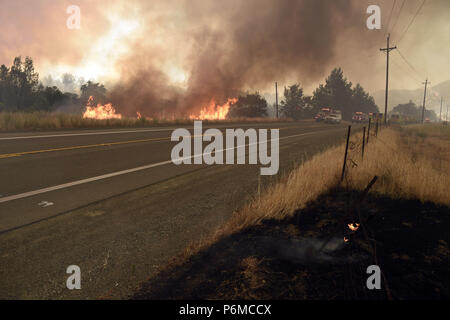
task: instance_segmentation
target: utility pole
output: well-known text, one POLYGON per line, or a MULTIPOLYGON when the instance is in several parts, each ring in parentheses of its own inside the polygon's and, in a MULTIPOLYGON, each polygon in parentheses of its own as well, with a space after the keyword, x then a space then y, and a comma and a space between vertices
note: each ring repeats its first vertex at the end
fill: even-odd
POLYGON ((422 84, 425 84, 424 99, 423 103, 422 116, 422 125, 424 122, 424 118, 425 110, 426 100, 427 86, 429 83, 427 79, 426 79, 425 83, 422 84))
POLYGON ((441 97, 441 101, 440 110, 439 122, 442 122, 442 116, 441 118, 442 114, 442 111, 443 97, 441 97))
POLYGON ((385 100, 385 104, 384 123, 386 126, 387 122, 387 112, 388 100, 389 80, 389 55, 390 51, 397 49, 397 47, 390 47, 390 34, 388 34, 387 41, 387 47, 385 48, 380 49, 380 51, 386 51, 387 55, 386 72, 386 85, 385 100))
POLYGON ((277 120, 279 116, 278 103, 278 93, 277 86, 277 82, 275 82, 276 96, 276 116, 277 120))
POLYGON ((447 107, 446 118, 446 122, 448 125, 448 104, 447 102, 447 107))

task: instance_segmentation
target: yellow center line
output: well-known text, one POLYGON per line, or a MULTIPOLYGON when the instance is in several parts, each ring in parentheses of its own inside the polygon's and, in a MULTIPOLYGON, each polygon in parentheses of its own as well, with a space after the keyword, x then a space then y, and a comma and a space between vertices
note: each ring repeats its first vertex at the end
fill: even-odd
POLYGON ((17 157, 24 155, 52 152, 72 150, 99 147, 117 145, 136 143, 154 141, 170 140, 170 137, 166 137, 162 138, 156 138, 146 139, 134 140, 118 142, 103 143, 99 144, 86 145, 66 147, 49 149, 38 150, 22 152, 6 154, 0 154, 0 159, 4 158, 17 157))
MULTIPOLYGON (((5 154, 0 154, 0 159, 8 158, 17 157, 25 155, 29 155, 43 153, 72 150, 81 149, 100 147, 118 145, 137 143, 147 142, 152 141, 157 141, 170 140, 170 137, 166 137, 162 138, 151 138, 147 139, 133 140, 117 142, 102 143, 98 144, 86 145, 76 146, 57 148, 37 150, 21 152, 5 154)), ((290 128, 292 127, 285 127, 283 128, 275 128, 281 130, 290 128)), ((196 137, 194 134, 190 137, 196 137)), ((205 135, 200 135, 203 136, 205 135)))

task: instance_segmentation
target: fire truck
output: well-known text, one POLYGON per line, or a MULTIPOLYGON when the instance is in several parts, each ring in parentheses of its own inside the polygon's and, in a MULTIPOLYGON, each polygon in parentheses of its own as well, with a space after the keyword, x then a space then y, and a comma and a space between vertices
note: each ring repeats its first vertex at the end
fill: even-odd
POLYGON ((324 121, 327 116, 332 112, 332 109, 330 108, 325 107, 320 110, 320 111, 314 118, 317 122, 324 121))
POLYGON ((352 117, 352 123, 363 123, 368 122, 369 118, 369 117, 366 113, 360 112, 355 112, 352 117))

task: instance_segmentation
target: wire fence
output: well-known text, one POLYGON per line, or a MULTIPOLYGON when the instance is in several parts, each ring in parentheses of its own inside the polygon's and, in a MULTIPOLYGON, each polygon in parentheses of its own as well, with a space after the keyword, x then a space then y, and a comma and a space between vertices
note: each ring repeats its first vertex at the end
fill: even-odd
MULTIPOLYGON (((361 207, 371 189, 378 179, 376 175, 369 181, 365 189, 356 198, 349 196, 353 193, 350 189, 351 181, 349 181, 348 171, 358 166, 364 159, 364 154, 366 150, 366 146, 375 139, 378 140, 378 134, 388 126, 381 125, 381 119, 377 117, 374 121, 374 124, 370 118, 368 125, 363 127, 361 138, 358 134, 356 141, 351 139, 352 126, 349 124, 347 135, 343 165, 341 179, 341 183, 345 181, 346 194, 348 195, 346 212, 338 224, 339 231, 344 227, 347 231, 343 241, 348 242, 353 237, 362 232, 365 241, 370 251, 374 265, 379 266, 379 261, 377 253, 377 241, 368 223, 371 215, 361 213, 361 207)), ((392 296, 387 279, 380 266, 381 274, 384 281, 384 288, 388 299, 392 300, 392 296)))

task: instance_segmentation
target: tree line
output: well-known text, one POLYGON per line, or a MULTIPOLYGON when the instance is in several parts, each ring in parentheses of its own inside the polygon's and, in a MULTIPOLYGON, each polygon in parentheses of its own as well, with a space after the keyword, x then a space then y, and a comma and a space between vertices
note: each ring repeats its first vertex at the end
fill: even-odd
MULTIPOLYGON (((398 114, 402 116, 407 117, 410 121, 414 121, 419 122, 422 120, 422 114, 423 108, 422 106, 418 106, 413 102, 410 100, 409 102, 404 104, 400 104, 394 107, 392 111, 394 114, 398 114)), ((437 121, 438 117, 435 112, 434 110, 425 110, 424 114, 424 118, 428 118, 432 121, 437 121)))
MULTIPOLYGON (((81 85, 80 90, 80 95, 72 92, 63 92, 56 86, 45 86, 39 80, 39 75, 35 70, 32 59, 28 56, 23 60, 20 56, 15 58, 11 67, 7 67, 3 63, 0 67, 0 111, 8 111, 13 112, 20 111, 24 112, 33 111, 54 111, 59 108, 74 112, 81 112, 88 99, 91 95, 95 97, 95 102, 104 102, 106 99, 106 88, 101 84, 89 81, 81 85)), ((66 74, 64 78, 71 76, 66 74)))
MULTIPOLYGON (((280 103, 280 110, 281 116, 296 119, 301 119, 310 118, 318 112, 322 108, 327 107, 342 111, 343 119, 350 120, 354 112, 360 111, 366 113, 374 112, 379 112, 379 109, 375 102, 373 97, 368 94, 360 84, 352 87, 352 83, 345 78, 341 68, 335 68, 326 79, 324 84, 320 84, 318 88, 314 91, 312 96, 305 95, 300 84, 294 84, 284 89, 284 96, 280 103)), ((232 117, 263 117, 267 115, 267 101, 257 92, 241 96, 236 104, 231 106, 229 116, 232 117)))
MULTIPOLYGON (((28 56, 23 60, 20 56, 15 58, 11 67, 0 65, 0 111, 55 111, 56 109, 76 113, 82 112, 90 96, 94 98, 94 104, 107 102, 107 90, 102 84, 89 81, 80 85, 79 94, 72 92, 63 92, 55 85, 44 86, 39 79, 39 75, 35 70, 32 59, 28 56)), ((284 89, 284 96, 280 103, 280 116, 296 119, 310 118, 324 107, 341 110, 344 119, 350 120, 353 113, 357 111, 366 112, 378 112, 378 108, 373 99, 359 84, 353 87, 351 82, 346 79, 341 68, 336 68, 314 92, 312 96, 305 95, 300 84, 294 84, 284 89)), ((238 102, 230 107, 228 118, 245 117, 268 117, 268 103, 259 93, 242 93, 238 98, 238 102)), ((74 80, 72 75, 64 75, 63 79, 64 87, 74 88, 74 80)))

